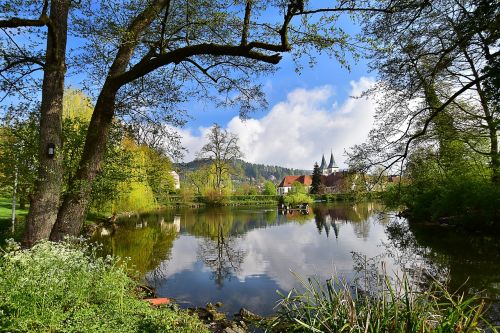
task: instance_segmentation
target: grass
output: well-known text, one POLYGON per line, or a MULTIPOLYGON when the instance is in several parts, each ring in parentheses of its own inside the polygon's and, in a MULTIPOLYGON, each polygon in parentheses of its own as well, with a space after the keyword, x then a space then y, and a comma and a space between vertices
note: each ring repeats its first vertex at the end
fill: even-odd
MULTIPOLYGON (((10 198, 4 197, 0 197, 0 219, 1 221, 5 220, 9 220, 10 221, 12 214, 12 199, 10 198)), ((24 210, 19 209, 19 205, 17 202, 16 209, 16 216, 19 217, 24 217, 27 215, 28 211, 27 209, 22 209, 24 210)))
POLYGON ((141 295, 136 290, 136 284, 128 275, 123 265, 118 265, 114 258, 100 258, 95 254, 97 249, 86 246, 79 242, 75 243, 70 242, 56 243, 46 241, 36 244, 32 249, 20 250, 15 243, 9 243, 9 248, 0 257, 0 331, 5 332, 207 332, 206 327, 196 318, 174 307, 151 308, 148 304, 140 299, 141 295))
POLYGON ((2 244, 4 239, 9 238, 13 238, 17 240, 20 240, 22 236, 22 232, 24 228, 24 221, 28 213, 28 209, 19 209, 19 205, 17 203, 16 212, 16 216, 15 231, 12 235, 11 225, 12 227, 12 199, 7 197, 0 196, 0 244, 2 244))
POLYGON ((452 294, 440 283, 436 281, 426 290, 413 290, 408 280, 405 276, 392 283, 387 277, 383 278, 378 292, 365 292, 348 285, 345 281, 335 278, 330 279, 324 284, 315 279, 305 279, 298 278, 304 291, 293 289, 287 294, 282 296, 277 315, 266 327, 267 331, 308 332, 357 332, 362 333, 373 332, 451 332, 482 332, 486 327, 492 332, 498 332, 496 328, 490 326, 483 317, 485 309, 485 303, 478 297, 465 298, 464 296, 452 294))

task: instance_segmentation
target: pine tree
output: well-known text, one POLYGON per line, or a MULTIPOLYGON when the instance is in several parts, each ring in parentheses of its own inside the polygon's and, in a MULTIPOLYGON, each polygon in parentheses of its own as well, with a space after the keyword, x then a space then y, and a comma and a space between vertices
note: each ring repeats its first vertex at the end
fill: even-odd
POLYGON ((314 165, 312 179, 312 184, 310 192, 312 194, 318 194, 321 186, 321 172, 317 162, 314 165))

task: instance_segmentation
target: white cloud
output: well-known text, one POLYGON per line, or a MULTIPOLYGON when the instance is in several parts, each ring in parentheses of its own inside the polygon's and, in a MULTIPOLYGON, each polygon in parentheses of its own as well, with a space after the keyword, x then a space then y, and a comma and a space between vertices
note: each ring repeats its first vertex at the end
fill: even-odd
MULTIPOLYGON (((227 129, 239 136, 239 144, 244 155, 246 161, 294 168, 311 169, 315 161, 320 162, 323 152, 328 163, 329 153, 332 148, 336 160, 340 167, 345 167, 344 160, 344 150, 356 144, 364 141, 373 123, 373 118, 375 110, 375 102, 370 100, 349 98, 343 102, 331 101, 335 89, 331 86, 323 86, 310 89, 295 89, 287 95, 287 99, 273 106, 267 115, 259 119, 250 119, 243 121, 237 117, 233 118, 227 125, 227 129)), ((205 142, 205 134, 208 128, 199 128, 201 136, 195 136, 191 130, 181 130, 180 133, 183 137, 183 144, 189 151, 184 160, 191 161, 205 142)), ((365 90, 371 87, 374 83, 373 78, 363 77, 356 81, 350 81, 350 96, 358 96, 365 90)))

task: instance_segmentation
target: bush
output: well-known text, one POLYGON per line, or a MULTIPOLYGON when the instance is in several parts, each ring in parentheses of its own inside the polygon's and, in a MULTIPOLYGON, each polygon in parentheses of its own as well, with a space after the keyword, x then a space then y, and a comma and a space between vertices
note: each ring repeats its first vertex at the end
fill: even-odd
POLYGON ((26 332, 198 332, 206 331, 205 327, 197 320, 174 308, 165 308, 153 309, 145 302, 139 299, 135 291, 136 284, 127 275, 126 269, 110 257, 104 258, 97 257, 94 250, 81 244, 63 243, 54 243, 46 241, 36 244, 32 249, 22 250, 10 243, 11 248, 0 256, 0 331, 26 332))
POLYGON ((390 189, 384 194, 383 201, 391 208, 398 208, 397 205, 401 205, 409 209, 411 216, 417 220, 437 220, 443 217, 451 217, 457 222, 463 222, 470 226, 485 228, 495 227, 495 223, 500 222, 500 187, 484 179, 476 179, 468 177, 462 177, 457 179, 447 180, 442 182, 437 181, 426 183, 425 186, 419 186, 415 184, 402 185, 400 193, 396 186, 390 189))
POLYGON ((290 193, 284 196, 283 199, 285 204, 287 205, 291 205, 293 206, 305 203, 309 204, 313 204, 313 199, 308 195, 304 193, 290 193))
POLYGON ((227 196, 219 190, 217 189, 207 189, 204 193, 203 199, 206 204, 208 205, 219 206, 224 205, 227 201, 227 196))

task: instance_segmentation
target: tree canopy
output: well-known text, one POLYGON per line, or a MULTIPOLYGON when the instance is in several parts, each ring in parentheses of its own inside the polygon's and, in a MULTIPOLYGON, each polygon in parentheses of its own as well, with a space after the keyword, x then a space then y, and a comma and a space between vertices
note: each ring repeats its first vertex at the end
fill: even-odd
POLYGON ((242 115, 264 104, 264 96, 255 78, 262 74, 272 73, 286 52, 296 59, 307 57, 314 63, 314 53, 325 51, 346 67, 346 53, 356 51, 356 42, 337 25, 342 14, 392 12, 392 2, 341 0, 320 8, 316 4, 299 0, 269 1, 139 0, 82 1, 58 0, 16 0, 2 6, 4 17, 0 19, 2 54, 0 59, 1 89, 10 97, 15 95, 18 102, 37 103, 40 98, 40 126, 39 165, 37 181, 31 203, 26 238, 28 245, 41 238, 61 239, 68 234, 77 234, 85 217, 96 178, 101 170, 113 120, 118 118, 130 125, 130 131, 148 142, 158 144, 157 135, 163 136, 166 150, 176 151, 178 138, 166 124, 176 126, 183 124, 185 113, 180 106, 186 99, 211 97, 216 105, 239 105, 242 115), (47 157, 45 151, 50 144, 62 151, 62 99, 66 77, 76 73, 83 78, 81 85, 92 98, 94 106, 77 170, 69 185, 71 191, 62 192, 62 156, 47 157))
POLYGON ((364 26, 365 34, 373 39, 371 67, 379 73, 379 84, 373 91, 378 94, 379 105, 374 129, 370 133, 369 143, 355 147, 351 164, 361 168, 379 165, 389 168, 400 163, 402 167, 406 159, 416 148, 432 144, 438 147, 441 155, 452 154, 460 141, 468 150, 488 158, 490 163, 492 178, 496 183, 499 178, 500 166, 498 140, 499 116, 498 104, 493 97, 492 83, 499 81, 497 68, 500 55, 498 25, 500 21, 500 11, 496 1, 487 0, 447 1, 392 1, 396 10, 391 13, 381 13, 370 18, 364 26))

